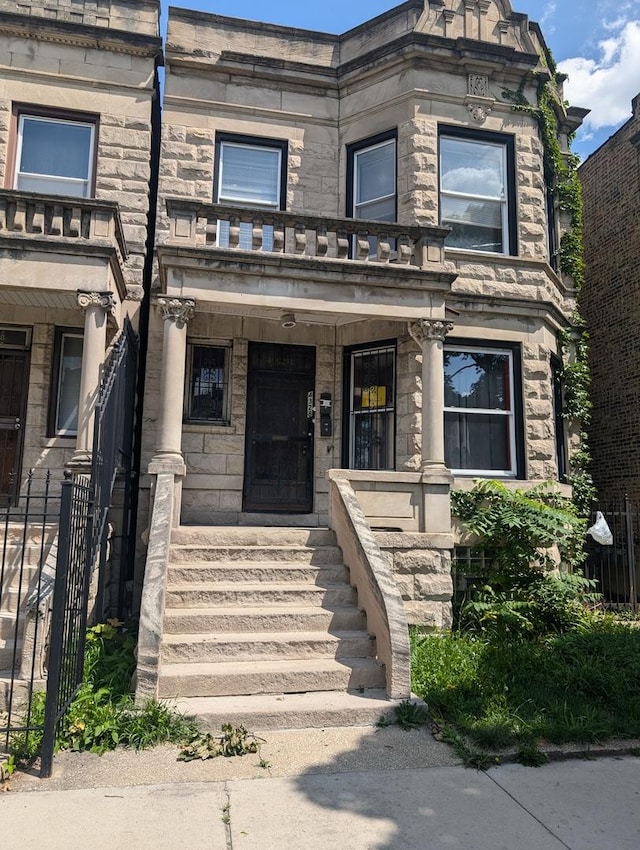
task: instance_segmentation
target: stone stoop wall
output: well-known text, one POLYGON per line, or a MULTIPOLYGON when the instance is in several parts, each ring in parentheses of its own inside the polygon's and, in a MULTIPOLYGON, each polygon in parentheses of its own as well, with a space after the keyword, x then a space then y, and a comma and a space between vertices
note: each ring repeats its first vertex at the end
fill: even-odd
POLYGON ((619 498, 626 492, 636 503, 640 498, 640 361, 638 354, 638 334, 640 330, 640 279, 638 275, 638 258, 640 254, 640 219, 638 212, 640 197, 640 98, 636 97, 632 103, 633 115, 612 137, 580 166, 579 176, 583 186, 586 277, 580 298, 581 310, 588 324, 593 412, 590 433, 594 480, 600 497, 605 500, 619 498))
POLYGON ((409 624, 436 629, 450 628, 452 624, 452 609, 453 583, 451 569, 451 550, 446 548, 435 548, 425 535, 414 533, 386 532, 375 532, 374 536, 392 570, 403 600, 409 624))

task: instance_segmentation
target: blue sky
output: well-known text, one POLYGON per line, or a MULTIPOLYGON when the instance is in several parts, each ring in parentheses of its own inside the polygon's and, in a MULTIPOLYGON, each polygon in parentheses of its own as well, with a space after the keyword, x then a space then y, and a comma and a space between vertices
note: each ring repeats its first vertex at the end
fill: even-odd
MULTIPOLYGON (((565 98, 574 105, 592 109, 573 146, 576 153, 585 158, 613 133, 631 115, 631 99, 640 92, 640 0, 512 0, 513 11, 522 12, 541 25, 546 40, 562 70, 570 75, 565 87, 565 98)), ((298 0, 212 0, 172 0, 171 5, 327 32, 343 32, 397 5, 396 0, 324 0, 315 4, 298 0)), ((165 10, 168 3, 163 0, 165 10)))

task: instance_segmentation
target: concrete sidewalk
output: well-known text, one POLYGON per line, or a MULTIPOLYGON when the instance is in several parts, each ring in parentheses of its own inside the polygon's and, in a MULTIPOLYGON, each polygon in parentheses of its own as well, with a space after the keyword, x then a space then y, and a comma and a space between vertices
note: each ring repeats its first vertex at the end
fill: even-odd
POLYGON ((11 783, 16 790, 0 795, 0 836, 5 844, 27 850, 120 850, 176 850, 334 850, 451 850, 636 850, 640 845, 640 759, 630 756, 553 763, 538 769, 506 764, 484 773, 463 768, 445 746, 434 741, 424 729, 408 733, 393 729, 309 730, 292 733, 271 733, 261 755, 272 766, 260 768, 258 756, 176 764, 176 749, 164 748, 140 754, 116 752, 102 758, 64 754, 56 758, 55 778, 45 781, 23 776, 11 783))

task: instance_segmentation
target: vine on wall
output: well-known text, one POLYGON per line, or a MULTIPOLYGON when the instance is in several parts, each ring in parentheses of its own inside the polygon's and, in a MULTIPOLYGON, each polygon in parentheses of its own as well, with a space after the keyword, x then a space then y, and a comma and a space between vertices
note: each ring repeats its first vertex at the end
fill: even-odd
MULTIPOLYGON (((560 271, 573 279, 576 291, 580 292, 584 280, 582 188, 577 173, 579 158, 571 152, 563 152, 558 141, 559 130, 558 111, 565 111, 559 88, 565 78, 558 72, 551 57, 549 71, 538 74, 537 105, 530 104, 524 93, 525 77, 517 90, 504 90, 502 96, 511 103, 513 111, 524 111, 533 116, 538 124, 542 141, 545 172, 550 178, 559 213, 565 216, 568 225, 560 240, 560 271)), ((584 322, 577 308, 571 317, 573 327, 560 332, 558 342, 563 364, 562 377, 564 388, 564 417, 578 424, 580 445, 570 453, 568 482, 572 485, 576 507, 585 517, 595 496, 595 490, 590 470, 591 458, 586 431, 591 417, 591 403, 589 393, 590 377, 588 361, 588 337, 584 322)), ((541 57, 544 65, 548 63, 541 57)))

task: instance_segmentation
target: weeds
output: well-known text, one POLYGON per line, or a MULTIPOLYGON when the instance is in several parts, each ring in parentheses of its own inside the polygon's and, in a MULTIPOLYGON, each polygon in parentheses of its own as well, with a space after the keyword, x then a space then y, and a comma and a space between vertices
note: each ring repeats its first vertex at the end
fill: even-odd
POLYGON ((408 699, 401 702, 395 706, 396 723, 404 730, 408 730, 420 727, 426 723, 428 719, 427 711, 424 706, 408 699))
MULTIPOLYGON (((242 725, 236 727, 229 724, 222 724, 222 735, 215 736, 210 733, 203 734, 195 732, 182 749, 178 757, 180 761, 204 760, 221 756, 226 757, 240 756, 259 752, 260 746, 263 741, 251 733, 242 725)), ((268 761, 264 764, 259 766, 268 766, 268 761)))
MULTIPOLYGON (((131 690, 131 679, 135 666, 135 636, 118 621, 110 621, 88 629, 83 683, 59 727, 55 750, 89 751, 100 755, 119 746, 142 749, 162 743, 183 743, 198 731, 194 722, 184 717, 168 706, 155 700, 149 700, 141 706, 136 705, 131 690)), ((11 752, 17 761, 31 761, 39 754, 43 733, 15 734, 11 742, 11 752)), ((31 720, 34 725, 43 725, 46 694, 40 692, 33 695, 31 720)))

